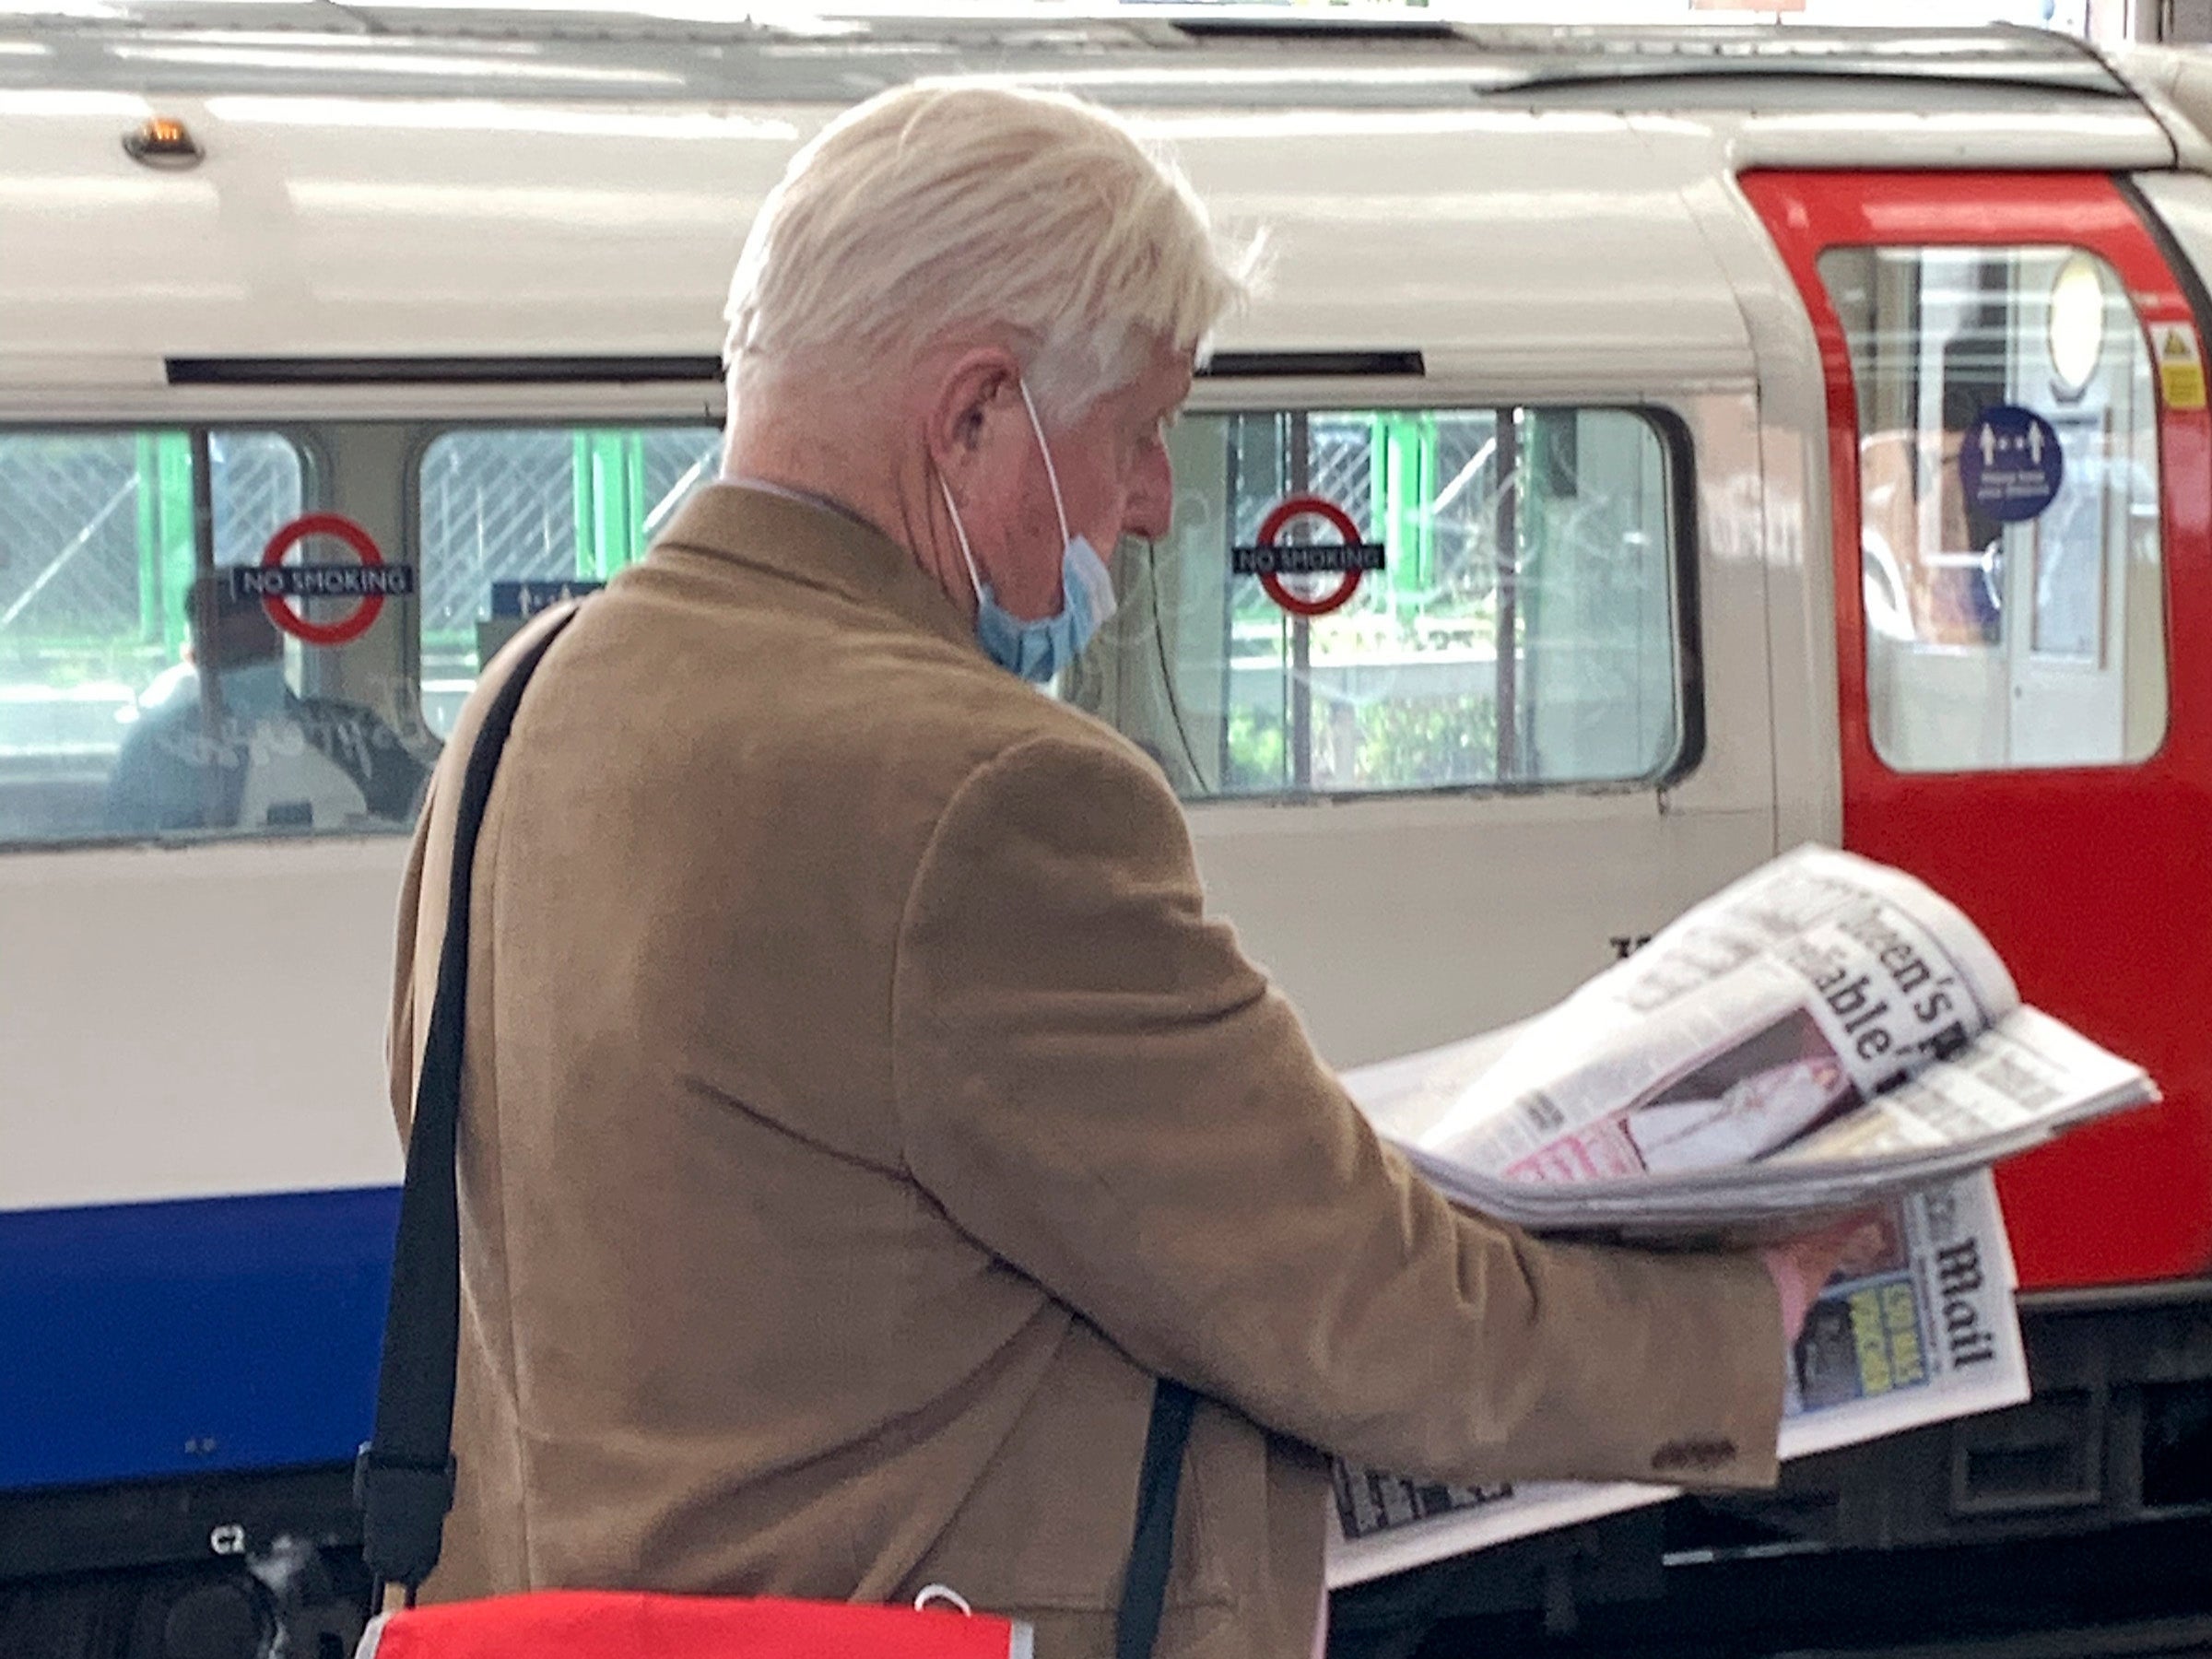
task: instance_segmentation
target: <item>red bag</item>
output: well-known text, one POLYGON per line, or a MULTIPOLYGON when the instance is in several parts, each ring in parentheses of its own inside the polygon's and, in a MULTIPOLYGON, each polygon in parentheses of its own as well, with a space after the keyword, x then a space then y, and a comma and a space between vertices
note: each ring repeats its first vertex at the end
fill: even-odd
POLYGON ((411 1609, 376 1621, 363 1640, 359 1659, 638 1659, 646 1654, 673 1659, 1030 1659, 1030 1627, 1002 1618, 899 1608, 768 1598, 738 1599, 594 1591, 551 1591, 411 1609))
MULTIPOLYGON (((447 921, 415 1100, 372 1438, 356 1464, 356 1495, 363 1514, 363 1557, 378 1583, 406 1588, 407 1608, 372 1620, 357 1659, 1030 1659, 1032 1634, 1026 1623, 971 1614, 953 1592, 931 1585, 914 1608, 776 1599, 658 1594, 632 1591, 557 1590, 416 1608, 413 1593, 436 1565, 455 1485, 451 1446, 458 1325, 459 1277, 456 1154, 473 858, 496 767, 527 682, 577 607, 571 603, 535 619, 486 673, 506 668, 468 759, 456 813, 447 921)), ((1116 1626, 1116 1659, 1149 1659, 1162 1610, 1182 1459, 1196 1400, 1182 1384, 1162 1378, 1156 1388, 1140 1481, 1135 1535, 1116 1626)))

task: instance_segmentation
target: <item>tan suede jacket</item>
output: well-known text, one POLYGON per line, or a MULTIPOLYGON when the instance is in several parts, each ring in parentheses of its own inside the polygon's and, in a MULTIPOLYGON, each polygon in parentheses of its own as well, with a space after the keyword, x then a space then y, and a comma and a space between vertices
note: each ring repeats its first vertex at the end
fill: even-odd
MULTIPOLYGON (((1178 1376, 1206 1395, 1187 1457, 1161 1659, 1271 1659, 1307 1653, 1320 1586, 1328 1452, 1391 1470, 1468 1484, 1541 1476, 1756 1484, 1772 1479, 1783 1356, 1774 1296, 1756 1262, 1554 1246, 1450 1207, 1375 1140, 1277 993, 1206 906, 1179 805, 1153 764, 1112 731, 991 665, 953 606, 897 546, 830 511, 725 483, 697 495, 644 562, 592 601, 550 653, 522 706, 477 856, 462 1164, 464 1282, 456 1505, 433 1595, 582 1585, 890 1599, 942 1581, 982 1606, 1034 1620, 1041 1659, 1108 1655, 1153 1378, 1178 1376)), ((404 1134, 443 924, 453 798, 495 668, 461 718, 418 835, 400 922, 392 1049, 394 1097, 404 1134)))

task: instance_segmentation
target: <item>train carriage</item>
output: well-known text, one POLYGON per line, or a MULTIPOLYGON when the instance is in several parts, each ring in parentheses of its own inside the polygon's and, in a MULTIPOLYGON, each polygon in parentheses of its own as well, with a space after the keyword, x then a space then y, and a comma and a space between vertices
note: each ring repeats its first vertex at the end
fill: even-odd
POLYGON ((1808 838, 1855 848, 1920 874, 1976 918, 2034 1001, 2154 1071, 2166 1101, 2021 1159, 2001 1172, 2038 1381, 2029 1406, 1794 1469, 1783 1499, 1728 1508, 1757 1535, 1835 1547, 2079 1533, 2212 1512, 2212 437, 2204 352, 2212 317, 2212 60, 2148 49, 2104 56, 2043 35, 1472 29, 1426 21, 1287 26, 1211 12, 731 26, 273 1, 241 12, 150 3, 107 22, 24 19, 0 31, 0 1585, 103 1566, 157 1612, 253 1590, 251 1630, 304 1618, 299 1548, 347 1546, 346 1466, 366 1430, 398 1173, 381 1067, 392 919, 413 794, 483 660, 534 606, 618 573, 718 458, 720 304, 747 218, 794 148, 847 102, 918 73, 984 72, 1100 96, 1175 148, 1219 221, 1270 236, 1269 287, 1226 331, 1174 431, 1176 526, 1115 559, 1120 611, 1063 695, 1143 745, 1184 797, 1211 897, 1346 1065, 1530 1015, 1727 880, 1808 838))

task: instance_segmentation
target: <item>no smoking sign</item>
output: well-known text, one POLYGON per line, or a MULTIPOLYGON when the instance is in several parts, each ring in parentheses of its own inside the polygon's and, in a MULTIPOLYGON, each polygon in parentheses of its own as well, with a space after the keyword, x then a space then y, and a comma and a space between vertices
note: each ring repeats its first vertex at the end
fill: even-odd
POLYGON ((1265 590, 1279 607, 1298 617, 1312 618, 1331 614, 1351 601, 1364 573, 1385 569, 1385 545, 1365 541, 1350 515, 1338 505, 1318 495, 1291 495, 1271 510, 1259 527, 1255 545, 1231 547, 1231 567, 1233 573, 1258 576, 1265 590), (1280 538, 1292 523, 1308 517, 1321 520, 1341 538, 1335 545, 1285 543, 1280 538), (1288 586, 1284 577, 1335 573, 1341 578, 1335 585, 1315 595, 1303 594, 1288 586))
POLYGON ((410 596, 417 591, 413 566, 385 564, 372 536, 356 522, 335 513, 312 513, 296 518, 279 528, 265 546, 258 566, 235 569, 229 574, 234 596, 259 598, 272 621, 285 632, 312 646, 342 646, 361 637, 374 624, 387 598, 410 596), (285 565, 289 551, 314 535, 338 540, 354 553, 357 563, 285 565), (333 598, 357 600, 352 612, 330 623, 312 622, 297 606, 300 601, 333 598))

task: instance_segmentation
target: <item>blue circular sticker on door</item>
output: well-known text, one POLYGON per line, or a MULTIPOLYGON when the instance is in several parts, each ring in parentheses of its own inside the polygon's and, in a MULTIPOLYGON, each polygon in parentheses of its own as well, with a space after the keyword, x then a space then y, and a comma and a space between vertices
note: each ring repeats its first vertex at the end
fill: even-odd
POLYGON ((2055 427, 2041 416, 2018 406, 1998 405, 1986 409, 1965 429, 1958 460, 1959 477, 1968 508, 2005 522, 2021 522, 2036 518, 2049 507, 2060 489, 2064 475, 2064 456, 2055 427))

